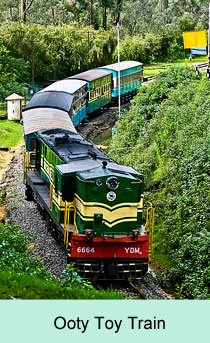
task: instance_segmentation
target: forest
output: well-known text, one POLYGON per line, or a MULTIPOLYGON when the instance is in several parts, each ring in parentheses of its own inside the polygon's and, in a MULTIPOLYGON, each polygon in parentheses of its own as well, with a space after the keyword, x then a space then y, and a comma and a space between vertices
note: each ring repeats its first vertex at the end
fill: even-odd
POLYGON ((208 1, 186 0, 188 1, 152 0, 147 1, 119 0, 114 1, 106 0, 97 1, 91 0, 52 0, 48 1, 38 0, 0 0, 0 101, 13 92, 21 93, 26 96, 28 92, 29 85, 36 85, 37 90, 50 80, 60 79, 88 69, 116 61, 117 56, 116 47, 117 43, 116 24, 120 23, 120 44, 121 60, 137 60, 147 64, 158 61, 172 61, 184 57, 182 32, 187 30, 204 29, 208 28, 208 1))

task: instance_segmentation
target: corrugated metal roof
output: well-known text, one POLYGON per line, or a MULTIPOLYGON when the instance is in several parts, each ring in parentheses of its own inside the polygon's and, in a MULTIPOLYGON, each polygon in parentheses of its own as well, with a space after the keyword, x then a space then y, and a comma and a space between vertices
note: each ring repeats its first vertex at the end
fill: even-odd
POLYGON ((92 81, 103 77, 111 74, 111 73, 105 70, 99 69, 91 69, 91 70, 72 76, 66 79, 78 79, 91 82, 92 81))
POLYGON ((49 91, 54 91, 65 92, 71 94, 75 93, 78 90, 87 84, 87 82, 85 81, 68 79, 64 79, 53 83, 47 87, 41 90, 39 93, 49 91))
POLYGON ((116 71, 117 71, 121 70, 120 71, 134 67, 141 66, 144 64, 136 61, 123 61, 118 64, 119 63, 115 63, 101 67, 99 68, 110 69, 116 71))
POLYGON ((63 92, 51 91, 48 91, 44 92, 39 92, 35 94, 29 102, 24 109, 24 111, 29 109, 36 108, 45 108, 43 107, 50 108, 55 108, 61 110, 63 110, 69 112, 71 108, 73 97, 71 94, 63 92))
POLYGON ((57 109, 45 108, 38 108, 34 109, 31 109, 24 112, 23 113, 23 124, 24 134, 26 135, 39 131, 39 130, 48 129, 58 128, 68 130, 72 132, 77 132, 69 116, 66 112, 57 109))

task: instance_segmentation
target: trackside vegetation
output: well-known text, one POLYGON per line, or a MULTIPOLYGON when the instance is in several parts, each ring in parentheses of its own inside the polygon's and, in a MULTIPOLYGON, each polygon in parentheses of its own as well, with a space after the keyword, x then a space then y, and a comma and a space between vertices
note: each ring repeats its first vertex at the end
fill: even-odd
POLYGON ((16 146, 21 143, 22 137, 22 126, 20 123, 7 120, 1 120, 0 123, 0 133, 1 131, 0 138, 0 147, 8 147, 8 148, 16 146))
POLYGON ((64 272, 61 281, 52 277, 41 263, 39 259, 30 258, 29 247, 30 241, 19 232, 18 227, 7 224, 0 223, 0 299, 83 299, 124 299, 119 293, 110 291, 98 291, 93 288, 91 284, 82 280, 77 274, 73 267, 67 268, 64 272))
MULTIPOLYGON (((108 30, 99 29, 95 30, 90 26, 74 23, 70 25, 50 25, 46 26, 32 23, 23 24, 18 22, 0 24, 0 101, 4 101, 7 96, 15 92, 29 99, 31 86, 35 92, 49 84, 50 82, 68 77, 89 69, 109 64, 117 61, 117 45, 116 28, 113 27, 108 30), (21 45, 16 43, 21 41, 21 45)), ((139 61, 145 64, 150 64, 156 62, 173 62, 180 58, 184 59, 182 32, 185 30, 191 30, 194 28, 187 22, 176 30, 172 27, 166 30, 147 32, 131 35, 121 30, 120 49, 121 60, 134 60, 139 61)), ((157 72, 153 70, 153 75, 157 72)))
POLYGON ((132 166, 144 174, 146 183, 146 193, 145 202, 149 201, 153 203, 155 211, 154 264, 161 266, 159 276, 162 285, 175 292, 178 298, 199 299, 210 299, 210 252, 209 179, 210 162, 209 157, 210 137, 209 133, 210 123, 209 109, 210 95, 210 82, 204 78, 196 78, 195 72, 189 68, 175 67, 157 77, 156 81, 148 86, 143 86, 134 101, 130 110, 117 124, 116 131, 110 146, 110 155, 120 163, 132 166))

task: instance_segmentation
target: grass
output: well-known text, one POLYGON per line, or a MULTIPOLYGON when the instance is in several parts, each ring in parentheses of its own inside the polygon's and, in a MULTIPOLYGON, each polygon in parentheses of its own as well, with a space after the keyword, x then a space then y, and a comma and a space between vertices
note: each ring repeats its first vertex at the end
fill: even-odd
POLYGON ((35 259, 30 256, 29 245, 33 242, 24 236, 19 230, 17 226, 0 223, 0 299, 55 299, 123 299, 122 295, 115 291, 109 290, 95 290, 89 282, 85 281, 85 282, 78 276, 74 267, 70 266, 62 273, 61 281, 51 277, 47 269, 44 267, 39 259, 35 259))
MULTIPOLYGON (((161 72, 165 71, 170 67, 174 65, 186 65, 186 63, 185 59, 181 59, 183 60, 178 60, 174 62, 170 62, 166 63, 161 62, 153 63, 149 65, 145 65, 144 68, 144 77, 146 77, 155 76, 161 72)), ((193 57, 192 62, 193 64, 205 62, 207 62, 207 57, 205 56, 202 57, 194 58, 193 57)), ((189 60, 187 60, 187 65, 190 65, 189 60)))
POLYGON ((10 271, 0 271, 0 299, 90 299, 94 300, 101 299, 114 300, 118 299, 120 300, 124 299, 122 295, 117 292, 113 291, 98 291, 94 289, 87 289, 78 285, 73 286, 69 287, 65 286, 62 286, 60 282, 52 280, 42 280, 36 277, 27 275, 23 273, 17 273, 10 271))
POLYGON ((0 106, 0 116, 5 115, 7 111, 7 109, 5 108, 1 108, 0 106))
POLYGON ((5 120, 1 120, 0 123, 0 147, 4 147, 8 148, 16 146, 19 144, 20 144, 22 137, 22 125, 18 123, 11 121, 5 120))

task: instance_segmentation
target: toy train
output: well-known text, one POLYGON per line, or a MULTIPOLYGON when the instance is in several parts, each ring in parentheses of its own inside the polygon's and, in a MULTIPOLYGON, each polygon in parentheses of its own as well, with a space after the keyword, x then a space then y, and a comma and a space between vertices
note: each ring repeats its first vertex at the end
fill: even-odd
POLYGON ((29 201, 35 198, 46 217, 47 225, 56 239, 63 242, 68 251, 68 262, 75 262, 79 274, 86 279, 111 280, 123 280, 138 279, 146 273, 148 268, 149 236, 144 227, 142 219, 143 205, 143 175, 130 167, 120 165, 116 163, 90 142, 79 135, 75 128, 87 116, 112 102, 118 95, 118 86, 117 81, 119 71, 121 79, 121 98, 128 98, 133 96, 141 84, 142 64, 134 61, 123 62, 88 71, 54 83, 34 95, 23 112, 23 124, 25 141, 24 165, 26 189, 26 197, 29 201))

